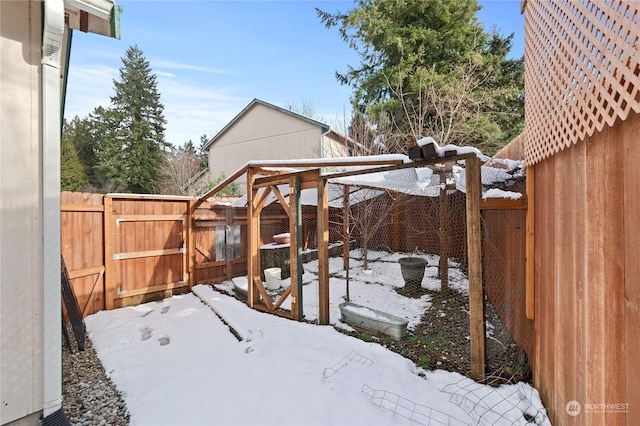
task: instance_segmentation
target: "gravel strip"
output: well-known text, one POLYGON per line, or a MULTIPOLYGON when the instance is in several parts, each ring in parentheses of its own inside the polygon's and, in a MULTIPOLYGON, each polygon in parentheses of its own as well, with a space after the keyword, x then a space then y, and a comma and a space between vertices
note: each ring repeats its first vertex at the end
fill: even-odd
POLYGON ((85 351, 77 351, 72 331, 69 327, 69 334, 72 341, 73 354, 65 343, 62 344, 63 396, 63 408, 68 420, 72 425, 91 426, 118 425, 129 425, 129 414, 121 394, 106 375, 103 367, 88 337, 85 340, 85 351))

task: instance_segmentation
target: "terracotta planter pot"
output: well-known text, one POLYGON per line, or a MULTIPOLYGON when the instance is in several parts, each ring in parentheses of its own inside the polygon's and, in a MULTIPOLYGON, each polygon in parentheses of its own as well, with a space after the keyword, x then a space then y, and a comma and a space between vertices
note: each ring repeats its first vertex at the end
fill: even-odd
POLYGON ((290 243, 290 234, 288 233, 284 233, 282 234, 278 234, 273 236, 273 239, 276 243, 281 244, 286 244, 290 243))

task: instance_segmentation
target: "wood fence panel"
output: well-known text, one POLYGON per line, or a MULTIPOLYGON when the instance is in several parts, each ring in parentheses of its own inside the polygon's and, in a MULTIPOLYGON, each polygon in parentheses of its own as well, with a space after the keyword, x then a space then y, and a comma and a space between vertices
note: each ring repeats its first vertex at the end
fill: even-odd
MULTIPOLYGON (((624 344, 624 287, 625 283, 624 262, 624 244, 625 236, 634 235, 625 231, 624 214, 624 191, 620 190, 625 187, 624 176, 624 169, 639 165, 625 156, 624 144, 620 143, 628 135, 637 140, 637 133, 628 133, 631 129, 624 125, 607 128, 594 143, 587 142, 586 159, 600 158, 600 169, 597 175, 603 185, 600 192, 603 199, 600 210, 602 214, 600 241, 596 242, 603 252, 596 257, 602 261, 603 278, 600 282, 589 277, 585 282, 592 286, 598 285, 601 290, 601 298, 591 298, 587 308, 597 311, 598 315, 588 314, 587 318, 595 330, 587 329, 590 335, 596 332, 601 333, 601 342, 594 341, 597 347, 590 347, 586 357, 591 358, 591 351, 597 351, 602 361, 600 371, 604 371, 604 378, 590 379, 589 383, 596 383, 597 393, 604 401, 625 401, 625 383, 627 379, 624 368, 610 368, 609 366, 623 366, 627 362, 626 351, 624 344), (591 152, 595 148, 597 152, 591 152)), ((598 424, 609 425, 634 419, 628 414, 620 413, 609 413, 605 416, 599 415, 598 424)), ((584 268, 590 270, 593 260, 591 256, 584 268)), ((594 212, 587 200, 585 212, 594 212)), ((586 176, 590 181, 594 177, 590 170, 586 176)), ((585 294, 595 294, 590 287, 585 294)), ((588 401, 596 398, 588 393, 588 401)), ((597 191, 591 187, 589 193, 593 194, 597 191)), ((632 186, 636 188, 640 181, 639 179, 632 186)), ((635 356, 627 361, 633 362, 635 356)), ((588 224, 595 223, 589 219, 588 224)), ((586 336, 589 343, 593 341, 586 336)), ((586 235, 592 235, 588 230, 586 235)), ((635 234, 635 240, 640 234, 635 234)))
POLYGON ((640 279, 640 212, 640 192, 637 188, 640 184, 640 151, 637 137, 640 133, 640 115, 635 115, 625 122, 628 134, 636 137, 622 137, 623 145, 623 168, 624 194, 623 198, 624 210, 623 220, 625 237, 624 242, 624 291, 622 298, 625 319, 622 346, 625 350, 626 356, 622 361, 625 365, 620 380, 624 383, 625 395, 622 401, 629 404, 629 411, 627 417, 627 425, 631 425, 633 420, 640 418, 640 382, 637 359, 640 349, 640 287, 638 283, 640 279))
POLYGON ((553 157, 535 165, 535 193, 536 203, 535 226, 536 232, 535 247, 535 319, 534 326, 536 334, 535 349, 535 355, 532 365, 534 382, 551 416, 553 415, 556 380, 555 373, 555 365, 556 307, 557 297, 553 288, 549 285, 556 282, 555 260, 555 236, 556 232, 555 221, 555 172, 554 161, 553 157))
POLYGON ((189 199, 143 196, 137 198, 133 196, 112 196, 112 211, 114 226, 113 238, 115 271, 114 288, 115 286, 114 307, 123 306, 173 294, 178 289, 188 289, 189 285, 186 254, 187 246, 186 224, 188 219, 189 199))
POLYGON ((633 348, 638 348, 638 261, 638 200, 636 183, 640 181, 636 164, 640 157, 640 148, 618 142, 635 140, 639 120, 636 115, 630 123, 608 128, 588 139, 585 143, 572 146, 537 164, 535 175, 536 206, 535 275, 535 347, 534 380, 554 424, 632 424, 631 410, 640 404, 638 373, 633 348), (629 412, 589 408, 590 404, 628 404, 629 412), (582 405, 583 413, 570 417, 565 408, 569 401, 576 401, 582 405))
MULTIPOLYGON (((568 362, 580 359, 580 349, 577 342, 576 327, 580 322, 578 318, 578 300, 576 276, 576 270, 583 262, 581 248, 576 246, 576 224, 575 217, 576 209, 580 204, 576 198, 584 195, 576 193, 577 182, 581 177, 576 176, 575 171, 566 168, 565 164, 572 164, 576 161, 575 150, 566 150, 556 155, 555 174, 558 179, 554 192, 556 205, 562 205, 568 207, 555 210, 555 223, 557 228, 555 244, 555 259, 554 264, 558 265, 558 279, 555 291, 558 302, 556 314, 558 322, 565 326, 556 328, 556 363, 564 366, 568 362)), ((575 371, 570 371, 565 368, 556 368, 556 399, 558 404, 563 405, 560 396, 569 395, 576 395, 576 376, 575 371)))
POLYGON ((195 267, 194 276, 195 283, 204 283, 221 282, 239 276, 247 275, 247 255, 246 208, 233 207, 205 202, 196 209, 194 224, 195 253, 194 260, 195 267), (240 228, 240 251, 234 255, 226 249, 227 226, 240 228), (217 244, 223 250, 222 254, 217 252, 217 244), (228 259, 230 253, 232 258, 228 259))
POLYGON ((61 192, 61 249, 71 280, 72 286, 82 312, 84 316, 92 314, 105 308, 104 277, 103 205, 102 194, 61 192))

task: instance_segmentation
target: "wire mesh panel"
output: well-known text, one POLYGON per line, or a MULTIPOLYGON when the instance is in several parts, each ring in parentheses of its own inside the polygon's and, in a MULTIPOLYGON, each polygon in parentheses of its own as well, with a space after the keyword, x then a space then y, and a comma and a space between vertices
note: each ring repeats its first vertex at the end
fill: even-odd
MULTIPOLYGON (((480 339, 486 350, 486 369, 488 380, 497 383, 529 379, 526 353, 531 351, 532 323, 525 318, 524 240, 526 210, 483 210, 479 224, 482 256, 480 283, 470 271, 478 270, 478 254, 469 255, 469 238, 468 223, 471 216, 478 217, 480 207, 468 201, 465 165, 467 156, 460 160, 444 159, 438 164, 414 164, 377 171, 358 170, 358 174, 343 173, 340 177, 329 178, 328 277, 330 323, 361 338, 375 340, 408 358, 424 369, 443 369, 469 375, 474 373, 471 352, 480 339), (470 295, 477 294, 478 285, 484 288, 479 303, 470 303, 470 295), (477 333, 478 323, 486 330, 485 340, 477 333)), ((288 218, 280 206, 266 207, 261 224, 260 262, 267 296, 278 309, 291 310, 290 286, 292 281, 287 268, 290 244, 271 240, 286 231, 288 218), (271 287, 267 270, 277 269, 275 285, 271 287)), ((305 189, 300 197, 308 202, 303 210, 301 256, 303 269, 301 299, 305 321, 319 321, 319 312, 326 307, 321 298, 319 253, 317 229, 317 206, 311 204, 318 199, 315 189, 305 189)), ((478 184, 483 183, 483 193, 515 194, 521 196, 524 185, 522 162, 517 166, 505 159, 499 168, 483 166, 478 184)), ((229 283, 218 285, 236 294, 248 285, 234 280, 233 286, 229 283)))
POLYGON ((532 353, 534 337, 533 322, 526 318, 525 261, 525 238, 526 210, 483 211, 483 280, 486 299, 487 341, 487 370, 490 375, 490 380, 503 381, 530 380, 531 373, 527 360, 527 353, 532 353))
MULTIPOLYGON (((344 326, 363 337, 377 340, 408 357, 425 369, 444 369, 469 375, 471 371, 468 262, 467 255, 467 203, 464 185, 464 169, 462 164, 450 164, 440 168, 422 167, 385 172, 384 179, 377 173, 359 175, 356 179, 336 179, 348 189, 349 197, 344 206, 343 239, 347 256, 330 259, 332 315, 339 315, 344 326), (387 188, 382 181, 394 181, 387 188)), ((514 264, 524 261, 524 213, 519 212, 515 219, 505 220, 511 212, 505 211, 500 216, 487 211, 488 219, 483 218, 483 281, 490 291, 486 295, 487 373, 498 381, 527 379, 529 374, 525 354, 515 343, 512 333, 515 328, 522 343, 528 344, 529 323, 520 324, 520 309, 524 317, 524 265, 514 264), (522 244, 522 253, 513 250, 516 244, 522 244)))

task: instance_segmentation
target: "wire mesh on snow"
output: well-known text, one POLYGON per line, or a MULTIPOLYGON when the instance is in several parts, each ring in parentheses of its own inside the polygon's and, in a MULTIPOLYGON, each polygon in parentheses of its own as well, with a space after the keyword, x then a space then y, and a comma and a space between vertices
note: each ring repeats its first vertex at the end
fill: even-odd
POLYGON ((354 351, 351 352, 334 365, 323 370, 323 380, 326 382, 330 382, 332 377, 337 374, 340 370, 350 364, 354 364, 363 365, 371 364, 374 362, 368 358, 361 355, 354 351))
POLYGON ((493 388, 483 385, 468 378, 464 378, 457 382, 443 387, 442 392, 450 394, 449 400, 464 410, 473 420, 476 425, 497 425, 550 424, 545 412, 538 410, 532 401, 533 388, 523 383, 519 383, 514 386, 493 388))
POLYGON ((405 398, 395 393, 384 390, 376 390, 365 384, 364 383, 362 390, 370 399, 372 404, 389 411, 396 415, 409 419, 416 423, 427 426, 435 425, 456 426, 468 426, 472 424, 459 419, 446 413, 428 406, 416 403, 405 398))

